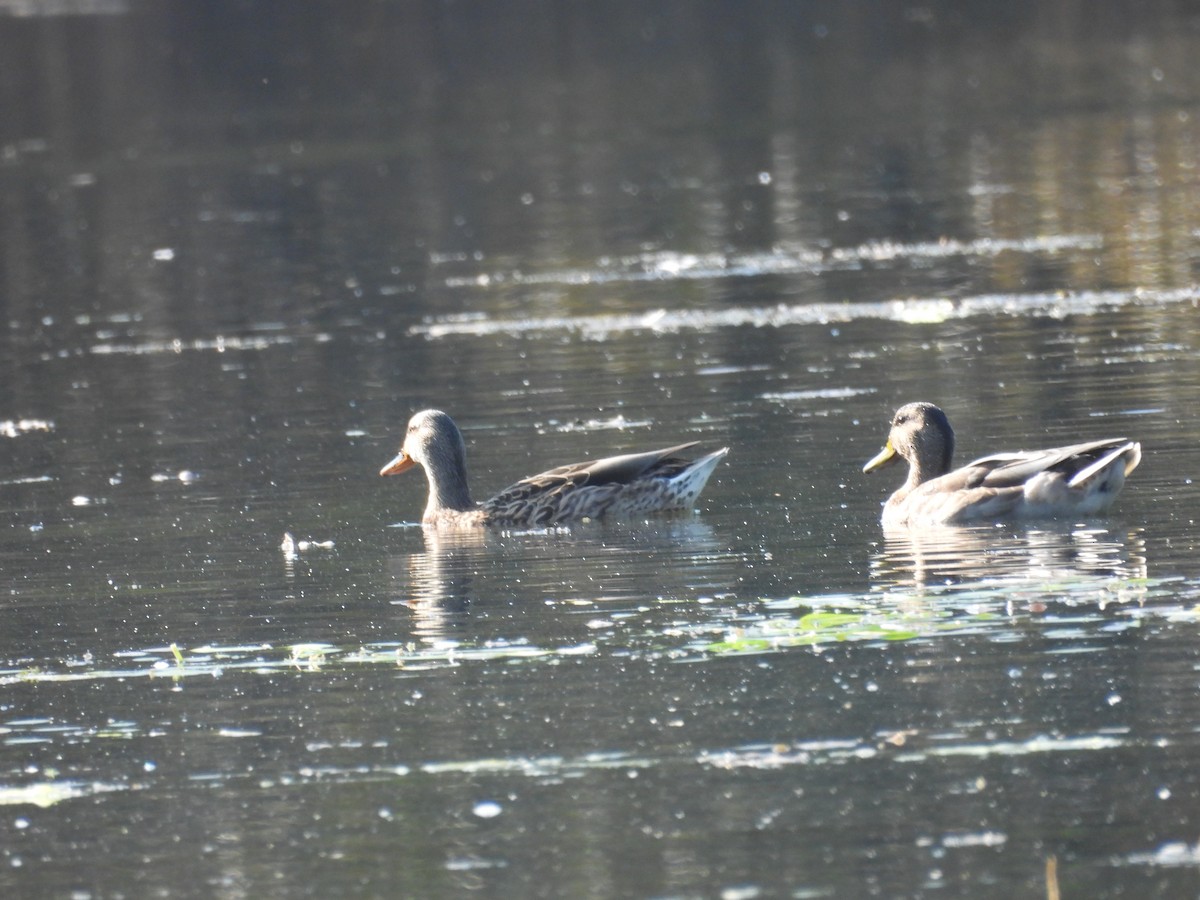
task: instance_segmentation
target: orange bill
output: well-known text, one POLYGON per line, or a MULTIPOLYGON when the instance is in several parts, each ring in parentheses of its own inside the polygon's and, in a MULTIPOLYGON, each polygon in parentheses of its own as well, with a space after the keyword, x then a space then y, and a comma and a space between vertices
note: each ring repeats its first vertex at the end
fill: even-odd
POLYGON ((394 459, 389 462, 381 469, 379 475, 384 476, 398 474, 416 465, 416 461, 402 450, 394 459))

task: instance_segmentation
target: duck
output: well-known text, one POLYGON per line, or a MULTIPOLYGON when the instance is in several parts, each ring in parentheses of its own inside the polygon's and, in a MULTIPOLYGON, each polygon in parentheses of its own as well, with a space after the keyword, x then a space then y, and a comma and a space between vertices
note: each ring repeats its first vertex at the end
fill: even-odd
POLYGON ((396 475, 419 465, 425 471, 429 492, 421 524, 439 526, 466 526, 537 527, 558 525, 611 516, 627 516, 690 509, 719 462, 728 454, 728 446, 694 459, 683 455, 699 443, 693 442, 658 450, 615 456, 560 466, 518 481, 483 503, 473 502, 468 484, 463 435, 452 418, 442 410, 428 409, 412 415, 399 453, 380 470, 380 476, 396 475))
POLYGON ((1141 443, 1118 437, 1041 450, 1000 453, 979 458, 958 469, 951 469, 956 437, 945 412, 931 402, 913 402, 899 408, 893 417, 885 447, 862 467, 865 474, 905 459, 909 467, 907 481, 883 504, 882 523, 885 528, 1095 515, 1106 512, 1141 459, 1141 443))

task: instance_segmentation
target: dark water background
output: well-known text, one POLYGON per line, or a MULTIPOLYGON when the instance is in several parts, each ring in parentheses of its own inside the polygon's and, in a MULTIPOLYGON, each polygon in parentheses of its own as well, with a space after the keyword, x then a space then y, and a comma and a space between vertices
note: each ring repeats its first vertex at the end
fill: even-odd
POLYGON ((1200 896, 1200 572, 1195 534, 1200 346, 1200 13, 1192 3, 837 4, 261 3, 0 0, 0 895, 27 897, 217 896, 877 897, 1200 896), (961 457, 1122 433, 1142 440, 1146 456, 1111 517, 1090 522, 960 530, 884 539, 877 514, 897 475, 861 476, 897 404, 936 400, 957 425, 961 457), (378 479, 412 411, 436 404, 462 424, 478 495, 558 463, 691 440, 732 449, 691 517, 587 525, 549 533, 425 534, 421 478, 378 479), (284 533, 313 544, 281 552, 284 533))

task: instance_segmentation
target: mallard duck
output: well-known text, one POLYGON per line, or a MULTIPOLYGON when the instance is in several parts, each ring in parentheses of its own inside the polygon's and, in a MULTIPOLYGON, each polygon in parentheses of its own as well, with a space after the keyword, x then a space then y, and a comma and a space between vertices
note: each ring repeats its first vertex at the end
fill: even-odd
POLYGON ((883 450, 862 467, 867 473, 903 459, 909 463, 908 481, 887 500, 882 515, 883 526, 953 524, 993 520, 1095 515, 1109 508, 1129 475, 1141 460, 1141 444, 1120 437, 1043 450, 1002 453, 984 457, 951 472, 955 435, 944 412, 932 403, 918 402, 901 406, 892 419, 890 433, 883 450))
POLYGON ((464 438, 451 417, 440 410, 424 410, 409 420, 406 436, 398 455, 382 468, 379 475, 393 475, 419 465, 424 468, 429 487, 428 501, 422 520, 425 524, 524 526, 543 526, 611 515, 632 515, 690 508, 728 447, 693 460, 677 455, 695 446, 694 442, 664 449, 565 465, 519 481, 488 500, 477 504, 472 500, 467 481, 464 438))

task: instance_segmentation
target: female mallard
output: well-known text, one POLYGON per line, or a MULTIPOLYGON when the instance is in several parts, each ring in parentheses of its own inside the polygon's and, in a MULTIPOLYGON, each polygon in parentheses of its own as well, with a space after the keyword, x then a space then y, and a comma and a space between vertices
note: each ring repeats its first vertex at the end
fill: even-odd
POLYGON ((1004 453, 984 457, 951 472, 955 436, 944 412, 933 404, 918 401, 901 407, 893 417, 889 437, 882 451, 862 467, 867 473, 903 458, 910 464, 907 481, 885 503, 881 519, 884 526, 952 524, 1002 519, 1093 515, 1108 509, 1120 491, 1128 474, 1138 466, 1141 456, 1140 444, 1121 437, 1050 449, 1004 453))
POLYGON ((445 412, 427 409, 414 415, 409 421, 407 433, 398 455, 381 469, 380 475, 397 474, 419 464, 425 469, 429 487, 428 501, 422 521, 426 524, 525 526, 542 526, 610 515, 631 515, 690 508, 728 448, 723 448, 693 461, 676 455, 696 445, 692 443, 655 451, 613 457, 562 466, 519 481, 483 503, 472 502, 467 482, 464 441, 458 427, 445 412))

